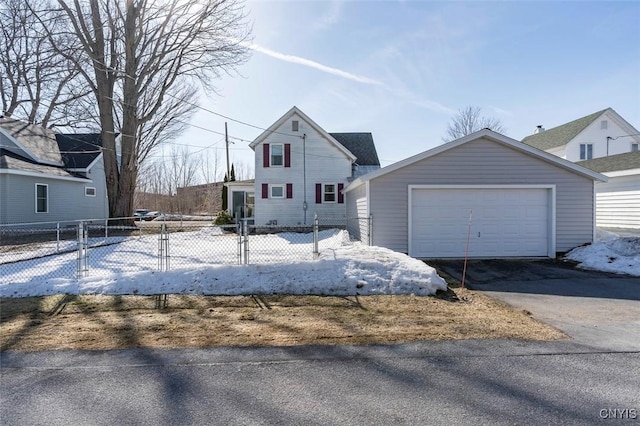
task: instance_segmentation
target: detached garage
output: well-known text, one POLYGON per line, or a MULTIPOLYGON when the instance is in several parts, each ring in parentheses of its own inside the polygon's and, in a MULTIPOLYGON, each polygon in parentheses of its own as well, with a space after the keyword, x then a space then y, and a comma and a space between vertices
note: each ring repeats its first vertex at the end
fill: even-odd
MULTIPOLYGON (((460 258, 465 256, 483 258, 526 257, 555 257, 557 252, 564 252, 582 244, 592 242, 594 235, 594 182, 608 179, 602 175, 492 131, 485 129, 358 178, 345 188, 348 216, 372 216, 372 243, 420 258, 460 258)), ((359 229, 349 229, 355 235, 359 229)))

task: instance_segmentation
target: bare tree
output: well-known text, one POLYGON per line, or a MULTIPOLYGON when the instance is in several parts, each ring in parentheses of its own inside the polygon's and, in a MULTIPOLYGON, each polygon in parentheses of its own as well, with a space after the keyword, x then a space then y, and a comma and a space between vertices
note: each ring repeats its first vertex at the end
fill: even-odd
POLYGON ((252 163, 248 163, 244 161, 240 160, 238 161, 234 161, 235 169, 235 176, 237 181, 252 179, 254 178, 255 174, 254 168, 252 163))
MULTIPOLYGON (((79 72, 75 65, 56 54, 50 41, 46 34, 45 27, 35 14, 49 8, 45 0, 5 0, 0 4, 0 96, 3 114, 9 116, 46 127, 57 126, 68 127, 87 122, 89 116, 88 111, 81 101, 90 92, 79 77, 79 72)), ((48 24, 54 26, 59 24, 60 18, 50 14, 48 24)))
POLYGON ((499 133, 504 133, 506 130, 501 121, 494 117, 483 116, 481 107, 476 106, 468 106, 459 110, 456 116, 453 117, 448 126, 445 136, 442 138, 445 143, 462 137, 483 129, 488 128, 499 133))
POLYGON ((77 66, 95 97, 100 117, 110 217, 128 217, 133 210, 133 197, 140 163, 153 148, 179 129, 183 119, 177 120, 180 108, 188 114, 198 85, 206 90, 215 91, 213 81, 223 73, 231 73, 247 59, 248 51, 244 44, 249 33, 239 0, 205 0, 194 2, 179 0, 90 0, 83 2, 75 0, 57 0, 68 24, 49 29, 48 35, 60 55, 77 66), (116 134, 120 134, 121 158, 116 154, 116 134), (56 39, 67 41, 55 44, 56 39))

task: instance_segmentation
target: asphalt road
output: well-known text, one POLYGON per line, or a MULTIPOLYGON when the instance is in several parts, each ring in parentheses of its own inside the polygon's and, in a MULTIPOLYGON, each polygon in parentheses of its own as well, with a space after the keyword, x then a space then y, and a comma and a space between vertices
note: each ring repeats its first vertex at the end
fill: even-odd
POLYGON ((638 424, 640 417, 640 353, 604 352, 570 342, 459 341, 371 347, 321 347, 182 350, 140 350, 97 352, 64 351, 27 354, 1 353, 0 422, 9 425, 175 425, 192 424, 251 425, 256 424, 303 425, 386 425, 397 424, 428 425, 577 424, 638 424))
MULTIPOLYGON (((516 308, 528 311, 536 318, 560 329, 580 343, 606 350, 640 351, 640 278, 593 271, 575 269, 572 264, 551 260, 474 260, 467 263, 466 284, 469 288, 481 291, 516 308)), ((463 271, 463 260, 428 262, 460 281, 463 271)))

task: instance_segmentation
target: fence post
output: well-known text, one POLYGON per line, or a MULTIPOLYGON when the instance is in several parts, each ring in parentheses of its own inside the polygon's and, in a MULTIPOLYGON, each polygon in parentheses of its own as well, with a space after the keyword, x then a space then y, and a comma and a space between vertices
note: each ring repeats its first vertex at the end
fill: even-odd
POLYGON ((243 263, 242 261, 243 243, 243 237, 242 232, 243 232, 241 223, 237 223, 239 224, 236 224, 236 231, 238 236, 238 240, 237 242, 238 246, 237 255, 237 261, 239 265, 243 263))
POLYGON ((319 221, 317 215, 318 214, 314 214, 313 236, 313 252, 314 258, 317 258, 319 254, 318 243, 318 239, 319 239, 318 235, 319 221))
POLYGON ((167 271, 169 268, 169 236, 166 228, 166 224, 162 223, 159 237, 158 256, 158 269, 161 271, 167 271))
POLYGON ((60 249, 60 224, 58 221, 56 224, 56 253, 59 253, 60 249))
POLYGON ((249 220, 245 219, 242 222, 242 229, 243 227, 242 233, 244 236, 244 264, 247 265, 249 264, 249 250, 248 229, 248 221, 249 220))
POLYGON ((368 245, 371 246, 373 241, 372 238, 372 214, 370 214, 368 218, 368 245))
POLYGON ((105 242, 108 238, 108 219, 105 219, 105 242))
POLYGON ((86 228, 85 223, 81 221, 78 224, 78 230, 77 251, 78 255, 77 259, 77 278, 81 278, 85 276, 88 269, 87 255, 88 237, 86 228))

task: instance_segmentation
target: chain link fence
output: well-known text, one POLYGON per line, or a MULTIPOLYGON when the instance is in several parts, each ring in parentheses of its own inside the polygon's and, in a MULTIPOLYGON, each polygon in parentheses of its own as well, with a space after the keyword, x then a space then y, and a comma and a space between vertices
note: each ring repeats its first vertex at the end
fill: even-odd
POLYGON ((46 280, 54 284, 56 279, 82 278, 88 276, 105 276, 130 272, 157 271, 194 268, 205 265, 271 264, 313 260, 322 249, 338 247, 348 242, 350 229, 355 229, 359 240, 366 244, 370 242, 371 218, 315 218, 312 225, 276 226, 258 226, 246 221, 235 224, 221 226, 202 221, 165 221, 135 222, 133 218, 63 222, 0 225, 0 284, 39 282, 46 280))

